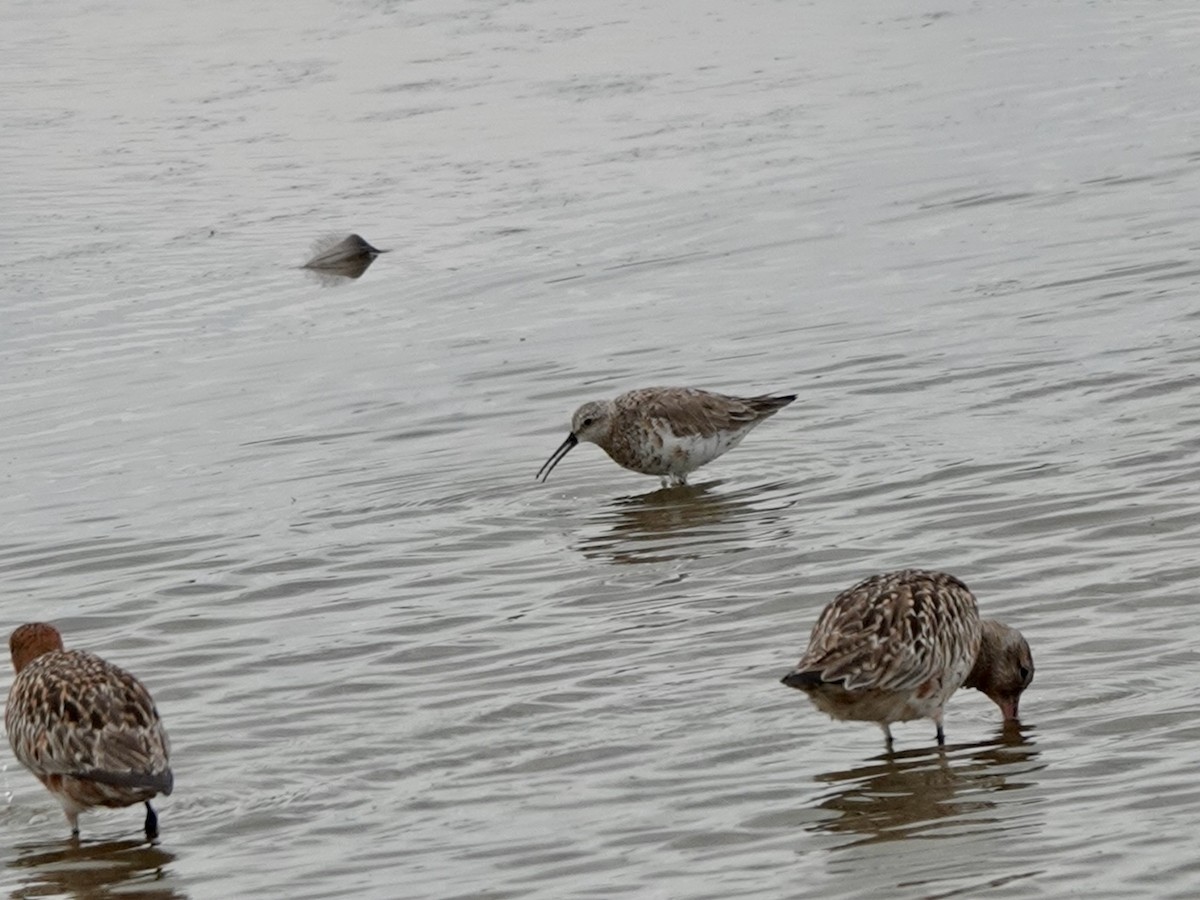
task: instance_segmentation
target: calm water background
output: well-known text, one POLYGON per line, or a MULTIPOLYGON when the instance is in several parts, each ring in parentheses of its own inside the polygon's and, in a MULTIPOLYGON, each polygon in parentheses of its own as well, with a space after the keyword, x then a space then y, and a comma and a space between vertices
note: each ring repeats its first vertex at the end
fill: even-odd
POLYGON ((0 883, 12 896, 503 898, 1195 897, 1200 888, 1200 621, 1200 379, 1200 13, 1192 3, 584 2, 31 3, 0 4, 0 560, 5 628, 38 617, 137 673, 152 687, 173 737, 177 793, 161 802, 162 843, 140 845, 136 810, 91 814, 75 851, 56 803, 2 748, 0 883), (831 723, 776 680, 798 657, 817 612, 836 591, 873 572, 914 564, 947 568, 973 585, 985 610, 1025 630, 1039 664, 1020 740, 1003 740, 995 708, 974 691, 951 701, 946 755, 934 754, 928 722, 897 727, 897 758, 885 759, 877 728, 831 723), (574 451, 543 487, 532 480, 579 402, 657 383, 739 391, 797 390, 801 399, 679 492, 617 468, 592 445, 574 451), (357 280, 330 285, 298 269, 314 237, 351 230, 392 251, 357 280))

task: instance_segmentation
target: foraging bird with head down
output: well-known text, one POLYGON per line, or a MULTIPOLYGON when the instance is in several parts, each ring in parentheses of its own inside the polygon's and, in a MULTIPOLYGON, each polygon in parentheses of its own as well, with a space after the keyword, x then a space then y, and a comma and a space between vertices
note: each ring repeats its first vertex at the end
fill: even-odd
POLYGON ((944 573, 911 569, 873 576, 838 595, 823 611, 812 631, 808 648, 794 669, 781 679, 784 684, 805 692, 817 707, 836 719, 876 722, 882 727, 889 751, 892 747, 891 723, 930 717, 936 724, 937 743, 944 746, 943 705, 959 687, 975 688, 986 694, 1001 710, 1006 722, 1017 722, 1020 696, 1033 679, 1034 666, 1029 645, 1019 631, 994 620, 980 620, 974 595, 961 580, 944 573))
POLYGON ((147 808, 144 830, 149 838, 157 836, 157 816, 149 801, 158 794, 170 795, 174 779, 169 764, 169 741, 152 698, 141 682, 128 672, 84 650, 65 650, 58 630, 46 623, 30 623, 17 628, 10 637, 10 650, 16 675, 8 696, 4 725, 14 754, 61 803, 74 836, 79 834, 78 814, 96 806, 123 807, 143 802, 147 808))
POLYGON ((643 474, 659 476, 663 484, 686 484, 688 474, 737 446, 753 428, 795 400, 795 395, 735 397, 694 388, 664 387, 633 390, 611 400, 591 401, 576 409, 568 437, 540 469, 537 477, 544 481, 561 459, 580 442, 596 443, 620 466, 643 474))

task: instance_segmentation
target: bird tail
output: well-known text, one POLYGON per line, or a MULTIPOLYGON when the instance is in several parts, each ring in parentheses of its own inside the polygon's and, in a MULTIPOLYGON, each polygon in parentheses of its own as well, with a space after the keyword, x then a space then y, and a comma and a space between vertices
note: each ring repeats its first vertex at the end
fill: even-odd
POLYGON ((764 418, 774 414, 794 401, 798 395, 766 395, 750 398, 747 402, 758 416, 764 418))
POLYGON ((818 687, 825 683, 819 670, 801 670, 797 669, 788 673, 781 679, 781 683, 800 690, 810 690, 818 687))
POLYGON ((151 790, 164 795, 170 795, 173 788, 173 772, 168 768, 160 772, 116 772, 101 770, 93 770, 76 775, 75 777, 107 785, 138 790, 151 790))

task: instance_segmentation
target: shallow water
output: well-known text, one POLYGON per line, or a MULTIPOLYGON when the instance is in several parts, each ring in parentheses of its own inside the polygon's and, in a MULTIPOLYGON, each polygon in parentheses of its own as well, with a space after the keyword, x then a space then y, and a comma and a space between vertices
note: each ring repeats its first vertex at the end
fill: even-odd
POLYGON ((38 617, 140 675, 153 690, 173 738, 176 794, 160 802, 162 842, 145 847, 134 810, 91 813, 76 850, 54 800, 4 752, 0 883, 12 896, 296 897, 1194 897, 1200 884, 1197 683, 1200 395, 1195 222, 1200 211, 1200 139, 1194 127, 1200 13, 1187 4, 944 5, 911 15, 890 4, 452 2, 160 5, 101 1, 84 7, 17 2, 1 8, 0 342, 0 570, 10 625, 38 617), (885 758, 877 728, 830 722, 777 680, 798 657, 817 612, 839 590, 870 573, 908 565, 943 567, 972 584, 985 611, 1023 629, 1038 660, 1020 734, 1003 734, 995 707, 974 691, 951 701, 946 754, 934 753, 928 722, 897 726, 897 755, 885 758), (651 384, 689 384, 736 392, 799 391, 801 398, 679 491, 617 468, 591 445, 573 451, 543 486, 532 479, 581 401, 651 384), (300 269, 318 236, 354 232, 389 252, 356 279, 319 279, 300 269))

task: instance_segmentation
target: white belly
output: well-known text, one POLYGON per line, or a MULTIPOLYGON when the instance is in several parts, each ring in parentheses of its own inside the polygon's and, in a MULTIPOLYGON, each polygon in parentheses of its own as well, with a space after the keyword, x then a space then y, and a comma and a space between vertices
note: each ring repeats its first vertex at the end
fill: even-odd
POLYGON ((661 432, 663 440, 661 451, 662 475, 684 475, 714 460, 740 443, 750 428, 738 431, 719 432, 707 437, 696 435, 678 437, 665 430, 661 432))

